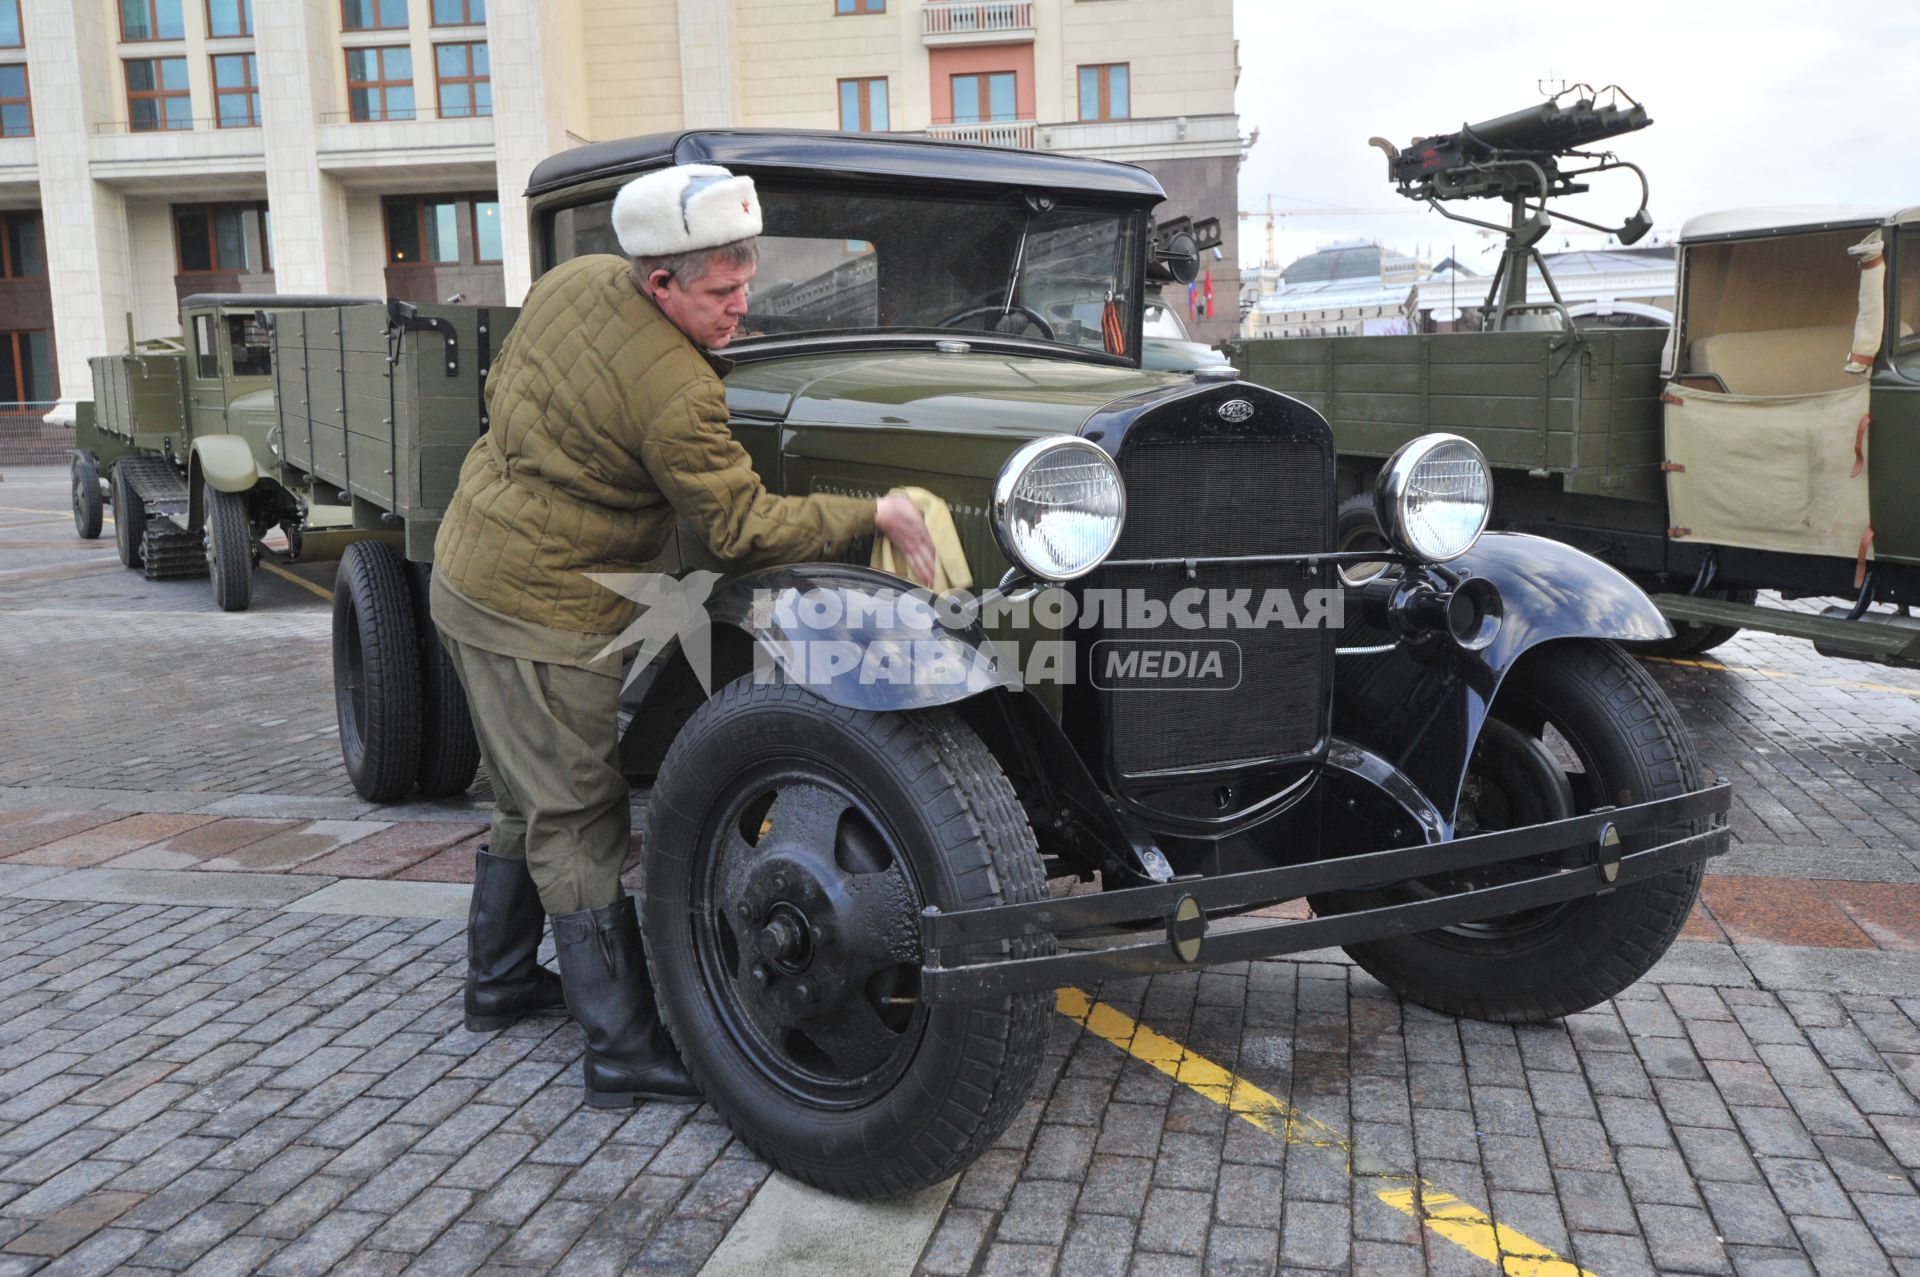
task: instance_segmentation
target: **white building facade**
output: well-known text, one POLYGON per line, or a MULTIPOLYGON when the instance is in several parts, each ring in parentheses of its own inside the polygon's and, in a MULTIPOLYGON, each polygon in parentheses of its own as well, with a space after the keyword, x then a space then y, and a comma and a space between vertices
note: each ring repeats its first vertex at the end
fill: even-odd
POLYGON ((1236 295, 1236 176, 1243 148, 1232 100, 1238 69, 1230 0, 1194 0, 1173 23, 1155 0, 0 0, 0 402, 90 398, 87 359, 144 338, 176 335, 178 300, 195 292, 319 293, 516 304, 532 277, 521 190, 540 159, 580 143, 690 127, 731 125, 922 132, 1000 145, 1068 151, 1142 163, 1159 173, 1171 196, 1163 215, 1219 216, 1229 239, 1213 273, 1217 291, 1236 295))

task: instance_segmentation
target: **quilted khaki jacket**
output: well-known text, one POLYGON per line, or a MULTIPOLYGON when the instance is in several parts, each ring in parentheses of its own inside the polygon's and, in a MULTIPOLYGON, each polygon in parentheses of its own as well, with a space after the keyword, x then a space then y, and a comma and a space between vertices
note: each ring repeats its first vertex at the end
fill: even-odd
POLYGON ((492 368, 487 393, 492 428, 470 451, 435 545, 435 570, 465 597, 500 612, 563 630, 590 634, 615 633, 631 620, 635 604, 589 579, 585 573, 632 571, 662 551, 678 516, 686 520, 721 561, 740 568, 835 557, 873 531, 874 501, 827 495, 783 497, 767 493, 742 446, 731 436, 720 373, 730 366, 700 350, 632 282, 623 258, 598 254, 568 261, 537 281, 492 368))

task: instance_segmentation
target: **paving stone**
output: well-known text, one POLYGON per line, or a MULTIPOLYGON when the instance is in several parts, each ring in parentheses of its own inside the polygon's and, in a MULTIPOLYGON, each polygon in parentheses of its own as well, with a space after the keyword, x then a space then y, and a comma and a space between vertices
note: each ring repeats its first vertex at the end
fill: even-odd
POLYGON ((462 1222, 449 1227, 403 1271, 425 1277, 461 1277, 475 1270, 510 1237, 512 1231, 504 1226, 462 1222))
POLYGON ((1824 1163, 1810 1159, 1761 1157, 1757 1159, 1763 1175, 1783 1208, 1792 1216, 1815 1216, 1830 1219, 1848 1219, 1854 1213, 1841 1185, 1824 1163))
POLYGON ((215 1201, 202 1206, 162 1231, 134 1256, 134 1262, 159 1268, 173 1270, 188 1267, 210 1250, 232 1236, 258 1213, 259 1207, 244 1203, 215 1201))
POLYGON ((367 1239, 366 1246, 377 1249, 417 1254, 429 1247, 442 1231, 469 1208, 476 1196, 471 1190, 437 1187, 429 1187, 409 1201, 405 1210, 394 1215, 367 1239))
POLYGON ((1211 1200, 1208 1194, 1187 1190, 1154 1187, 1149 1191, 1138 1234, 1138 1244, 1143 1249, 1192 1256, 1203 1255, 1211 1210, 1211 1200))
POLYGON ((342 1209, 329 1212, 304 1231, 297 1241, 275 1253, 260 1270, 272 1277, 312 1277, 330 1272, 369 1234, 383 1222, 383 1216, 375 1213, 342 1209))

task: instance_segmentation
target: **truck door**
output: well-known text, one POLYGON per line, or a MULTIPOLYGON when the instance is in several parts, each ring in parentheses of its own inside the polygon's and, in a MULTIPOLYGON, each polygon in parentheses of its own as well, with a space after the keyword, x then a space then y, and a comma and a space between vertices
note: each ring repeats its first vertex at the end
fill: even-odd
POLYGON ((1882 558, 1920 563, 1920 505, 1912 497, 1920 487, 1920 224, 1909 224, 1887 238, 1892 257, 1887 274, 1889 285, 1885 346, 1887 358, 1873 371, 1869 431, 1872 462, 1870 476, 1875 553, 1882 558))
POLYGON ((225 429, 226 390, 223 374, 227 361, 222 344, 222 326, 216 312, 204 311, 191 314, 188 321, 189 355, 187 373, 188 435, 224 433, 225 429))

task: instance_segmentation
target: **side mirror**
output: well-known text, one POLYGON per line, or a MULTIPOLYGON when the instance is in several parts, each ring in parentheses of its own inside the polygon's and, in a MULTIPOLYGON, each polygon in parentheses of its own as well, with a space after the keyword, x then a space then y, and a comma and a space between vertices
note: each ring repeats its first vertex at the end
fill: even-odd
POLYGON ((1651 229, 1654 223, 1643 207, 1625 222, 1617 233, 1618 241, 1624 246, 1631 245, 1642 239, 1651 229))
POLYGON ((1199 250, 1194 235, 1184 230, 1170 235, 1156 250, 1156 263, 1163 268, 1174 283, 1189 284, 1198 277, 1200 266, 1199 250))

